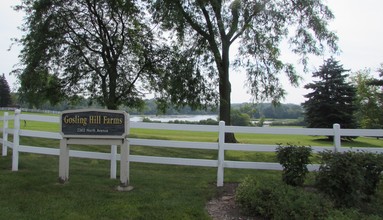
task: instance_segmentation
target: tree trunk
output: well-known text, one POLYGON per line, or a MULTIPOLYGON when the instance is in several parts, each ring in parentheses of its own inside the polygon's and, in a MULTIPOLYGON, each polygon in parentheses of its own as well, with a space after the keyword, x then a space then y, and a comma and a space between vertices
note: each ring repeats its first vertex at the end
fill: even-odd
POLYGON ((110 80, 109 85, 109 104, 108 109, 115 110, 119 109, 118 108, 118 101, 116 96, 117 78, 117 70, 113 71, 111 71, 109 77, 110 80))
MULTIPOLYGON (((227 43, 223 43, 222 46, 222 63, 221 63, 219 68, 218 69, 220 77, 219 89, 220 97, 220 120, 224 120, 226 125, 231 125, 231 84, 229 80, 229 51, 230 45, 227 43)), ((236 143, 238 142, 235 137, 233 133, 225 133, 225 142, 228 143, 236 143)))

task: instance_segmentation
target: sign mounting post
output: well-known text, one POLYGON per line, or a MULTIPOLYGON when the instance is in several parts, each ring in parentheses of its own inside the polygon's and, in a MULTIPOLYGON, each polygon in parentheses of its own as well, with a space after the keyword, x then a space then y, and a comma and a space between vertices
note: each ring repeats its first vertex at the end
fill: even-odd
POLYGON ((90 144, 99 145, 121 145, 120 175, 120 185, 117 190, 124 191, 128 191, 133 188, 129 185, 129 144, 126 138, 129 132, 129 117, 127 113, 123 111, 107 110, 86 109, 84 110, 70 110, 62 112, 60 124, 62 138, 60 142, 59 173, 59 183, 66 183, 69 179, 69 145, 72 144, 86 145, 90 144))

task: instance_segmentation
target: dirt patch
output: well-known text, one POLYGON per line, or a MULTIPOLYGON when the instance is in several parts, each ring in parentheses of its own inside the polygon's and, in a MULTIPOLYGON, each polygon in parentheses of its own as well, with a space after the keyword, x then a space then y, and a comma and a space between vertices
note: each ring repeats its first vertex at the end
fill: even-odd
POLYGON ((206 208, 209 214, 212 218, 214 220, 257 220, 261 219, 247 216, 241 213, 239 208, 235 202, 235 191, 238 186, 238 183, 225 183, 223 187, 219 187, 218 196, 210 201, 206 204, 206 208))

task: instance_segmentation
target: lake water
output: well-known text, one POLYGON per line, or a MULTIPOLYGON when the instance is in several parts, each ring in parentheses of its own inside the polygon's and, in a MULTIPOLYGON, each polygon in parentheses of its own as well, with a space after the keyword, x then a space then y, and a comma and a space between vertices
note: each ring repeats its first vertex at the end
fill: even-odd
POLYGON ((166 122, 177 120, 184 121, 190 121, 197 122, 201 120, 206 120, 210 118, 210 119, 217 120, 218 115, 130 115, 130 121, 137 122, 142 121, 144 117, 145 118, 148 118, 153 121, 157 121, 166 122))

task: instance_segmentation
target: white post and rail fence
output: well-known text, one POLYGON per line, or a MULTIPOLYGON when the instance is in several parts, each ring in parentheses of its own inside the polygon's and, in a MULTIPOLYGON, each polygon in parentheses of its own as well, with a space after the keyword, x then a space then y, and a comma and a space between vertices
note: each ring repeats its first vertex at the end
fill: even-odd
MULTIPOLYGON (((337 152, 350 151, 361 151, 377 153, 383 153, 383 147, 371 148, 360 147, 356 148, 344 147, 341 146, 341 136, 354 136, 383 137, 383 129, 341 129, 338 124, 334 124, 333 128, 285 128, 226 126, 222 120, 218 125, 187 125, 160 123, 128 122, 129 128, 134 128, 160 130, 173 130, 207 132, 217 132, 217 142, 200 142, 180 141, 158 140, 153 139, 125 138, 129 146, 144 146, 174 148, 195 149, 216 150, 218 155, 217 159, 205 159, 183 158, 166 157, 135 155, 128 154, 128 163, 132 162, 176 165, 195 166, 212 167, 217 169, 217 186, 223 186, 224 182, 224 168, 249 169, 274 170, 282 170, 282 166, 278 163, 242 161, 235 161, 225 160, 225 151, 275 152, 279 145, 251 144, 244 144, 224 143, 224 133, 270 134, 275 135, 297 135, 320 136, 333 136, 333 147, 319 146, 311 146, 314 153, 321 152, 329 149, 337 152)), ((52 132, 28 130, 20 128, 20 122, 27 121, 35 121, 56 123, 60 123, 60 117, 54 116, 44 116, 25 114, 21 114, 21 110, 16 110, 14 114, 5 113, 0 119, 3 123, 0 131, 3 135, 0 139, 0 143, 2 143, 2 155, 7 156, 8 147, 12 150, 12 171, 18 171, 19 153, 29 153, 60 156, 60 146, 45 147, 22 145, 20 143, 20 137, 32 137, 62 140, 63 138, 59 132, 52 132), (9 127, 10 122, 13 121, 13 128, 9 127), (9 135, 14 137, 10 140, 9 135)), ((69 157, 108 160, 110 161, 110 178, 116 178, 117 166, 117 162, 121 160, 121 154, 118 153, 116 145, 111 145, 109 153, 69 150, 69 157)), ((319 164, 312 164, 308 166, 310 171, 318 170, 319 164)))

